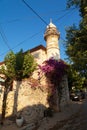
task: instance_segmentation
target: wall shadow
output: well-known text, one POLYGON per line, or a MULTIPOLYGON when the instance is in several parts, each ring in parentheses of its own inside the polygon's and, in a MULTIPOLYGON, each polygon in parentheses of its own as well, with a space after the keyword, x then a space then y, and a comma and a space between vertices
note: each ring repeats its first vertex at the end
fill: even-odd
MULTIPOLYGON (((36 128, 40 122, 44 117, 44 112, 47 108, 42 104, 36 104, 38 105, 27 106, 22 109, 16 113, 18 114, 16 115, 21 115, 22 116, 24 120, 23 127, 27 126, 28 125, 33 123, 35 126, 36 128)), ((16 121, 16 117, 13 116, 13 114, 5 118, 4 122, 2 126, 2 127, 5 126, 3 127, 10 126, 11 125, 12 127, 12 124, 16 126, 17 126, 16 121)))
MULTIPOLYGON (((22 117, 23 115, 24 121, 23 127, 28 126, 30 124, 34 123, 36 126, 37 127, 40 122, 41 121, 42 121, 45 116, 44 115, 44 111, 48 109, 42 104, 36 104, 38 105, 27 106, 22 109, 21 110, 17 112, 17 114, 21 114, 22 117)), ((80 111, 82 107, 81 107, 84 102, 83 100, 80 104, 80 102, 73 102, 64 107, 64 110, 60 111, 62 112, 56 113, 55 112, 53 117, 57 114, 57 118, 60 118, 61 116, 61 122, 65 121, 64 122, 70 119, 71 119, 71 117, 75 115, 79 112, 80 112, 80 111)), ((11 116, 6 117, 5 122, 5 126, 12 125, 13 123, 16 127, 16 118, 12 116, 14 115, 9 115, 11 116)))

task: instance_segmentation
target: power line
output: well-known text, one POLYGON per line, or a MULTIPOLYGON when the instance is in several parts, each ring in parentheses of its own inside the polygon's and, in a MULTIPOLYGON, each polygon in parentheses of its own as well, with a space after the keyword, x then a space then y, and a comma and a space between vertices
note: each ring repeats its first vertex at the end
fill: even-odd
MULTIPOLYGON (((26 40, 29 40, 27 39, 25 39, 25 40, 21 42, 11 49, 13 50, 17 47, 24 43, 26 40)), ((5 54, 6 53, 8 53, 8 50, 6 51, 1 54, 0 55, 1 56, 5 54)), ((38 43, 42 43, 44 40, 43 39, 38 43)))
MULTIPOLYGON (((57 11, 59 10, 55 11, 50 11, 45 13, 45 15, 50 14, 53 15, 51 14, 55 15, 68 11, 72 10, 73 9, 75 8, 70 9, 72 8, 69 9, 64 9, 57 11)), ((42 15, 45 16, 42 14, 40 15, 42 15)))
POLYGON ((25 42, 29 39, 31 39, 40 33, 42 30, 40 31, 39 32, 32 35, 19 43, 14 47, 11 49, 14 49, 22 44, 24 44, 24 42, 25 42))
MULTIPOLYGON (((66 13, 60 17, 55 20, 56 21, 60 20, 61 19, 67 15, 68 14, 72 12, 68 12, 66 13)), ((74 12, 72 11, 76 9, 74 7, 71 11, 74 12)))
MULTIPOLYGON (((34 34, 22 41, 12 48, 13 49, 14 49, 21 45, 21 44, 25 44, 23 43, 27 41, 27 40, 32 38, 39 34, 41 31, 44 31, 42 30, 38 31, 40 32, 34 34)), ((56 21, 63 18, 64 17, 68 14, 72 12, 69 12, 65 14, 56 20, 56 21)), ((60 36, 61 40, 64 40, 62 41, 67 42, 61 37, 60 36)), ((7 52, 0 54, 0 56, 5 54, 7 52)), ((73 9, 75 9, 74 7, 73 9)), ((71 9, 71 11, 72 11, 72 10, 71 9)))
MULTIPOLYGON (((58 24, 58 28, 63 22, 64 24, 63 20, 62 22, 58 24)), ((72 15, 74 12, 73 10, 72 15)), ((63 16, 61 19, 64 18, 63 16)), ((68 15, 67 13, 66 15, 68 15)), ((70 15, 70 14, 69 13, 69 15, 70 15)), ((58 18, 58 20, 59 20, 59 19, 58 18)), ((57 21, 56 20, 56 22, 57 22, 57 21)))
POLYGON ((4 32, 0 24, 0 33, 3 40, 5 44, 8 48, 10 50, 11 50, 10 45, 9 47, 8 41, 4 32))
MULTIPOLYGON (((30 17, 28 18, 28 17, 21 17, 21 18, 16 18, 11 20, 7 20, 3 22, 4 21, 0 22, 0 24, 4 24, 7 23, 8 24, 9 23, 17 22, 22 20, 24 20, 24 18, 25 18, 25 20, 29 20, 34 18, 31 18, 30 17), (27 19, 26 19, 27 18, 27 19)), ((47 15, 48 13, 50 13, 51 15, 54 14, 54 15, 60 13, 60 12, 65 12, 71 10, 71 9, 63 9, 63 10, 59 10, 59 11, 50 11, 50 12, 43 13, 41 14, 43 16, 47 15), (46 14, 44 15, 44 14, 46 14)), ((73 8, 72 8, 73 9, 73 8)))
POLYGON ((12 19, 14 20, 3 21, 5 22, 0 22, 0 24, 9 23, 20 21, 20 19, 12 19))
POLYGON ((38 17, 39 17, 39 20, 40 18, 43 23, 44 21, 44 24, 48 25, 48 23, 36 12, 28 3, 23 0, 22 0, 25 5, 38 17))
MULTIPOLYGON (((40 30, 39 32, 34 34, 30 36, 24 40, 20 42, 15 46, 12 48, 12 50, 23 44, 25 43, 23 42, 25 42, 29 39, 31 39, 37 35, 42 31, 44 30, 40 30)), ((6 51, 1 54, 0 55, 1 56, 8 52, 9 51, 6 51)), ((43 41, 38 42, 41 43, 43 41)))
MULTIPOLYGON (((32 38, 40 33, 42 30, 40 31, 39 32, 34 34, 28 38, 19 43, 14 47, 11 49, 14 49, 22 44, 30 38, 32 38)), ((61 19, 67 15, 68 14, 72 12, 68 12, 66 13, 62 16, 56 20, 56 21, 61 19)), ((65 42, 65 41, 61 36, 60 38, 65 42)), ((6 42, 7 45, 7 39, 6 41, 4 37, 4 41, 6 42)), ((0 55, 0 56, 6 53, 7 52, 3 53, 0 55)), ((11 50, 9 46, 8 44, 9 51, 10 50, 11 50)), ((70 11, 72 11, 76 8, 74 8, 70 11)), ((19 20, 17 19, 13 21, 19 20)), ((46 25, 48 24, 46 23, 45 23, 46 25)))

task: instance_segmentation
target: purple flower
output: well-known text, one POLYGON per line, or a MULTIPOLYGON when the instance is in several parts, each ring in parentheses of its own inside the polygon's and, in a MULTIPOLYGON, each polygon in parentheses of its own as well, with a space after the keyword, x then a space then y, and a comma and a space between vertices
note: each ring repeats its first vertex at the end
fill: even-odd
POLYGON ((50 58, 50 59, 45 61, 44 64, 45 65, 39 66, 39 67, 44 74, 51 79, 49 80, 53 82, 51 83, 59 83, 61 80, 63 76, 66 72, 67 68, 67 66, 64 61, 61 60, 59 61, 52 58, 50 58))

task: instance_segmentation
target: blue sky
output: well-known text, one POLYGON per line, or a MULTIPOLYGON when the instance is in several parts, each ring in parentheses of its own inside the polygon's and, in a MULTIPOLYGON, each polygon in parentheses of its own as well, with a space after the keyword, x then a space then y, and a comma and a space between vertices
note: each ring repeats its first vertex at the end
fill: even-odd
MULTIPOLYGON (((0 0, 0 62, 3 61, 3 60, 5 56, 9 51, 11 48, 15 53, 17 52, 21 49, 23 49, 25 51, 41 44, 45 46, 46 46, 46 42, 44 40, 44 33, 47 25, 29 8, 24 4, 22 0, 0 0)), ((66 58, 65 51, 65 44, 64 42, 66 33, 65 30, 66 28, 74 23, 75 23, 77 26, 80 19, 79 14, 77 9, 72 9, 66 10, 66 1, 68 0, 25 0, 29 5, 30 6, 37 12, 42 19, 44 19, 47 24, 49 24, 51 18, 52 20, 52 21, 57 27, 60 33, 60 38, 59 42, 61 59, 65 59, 66 58)))

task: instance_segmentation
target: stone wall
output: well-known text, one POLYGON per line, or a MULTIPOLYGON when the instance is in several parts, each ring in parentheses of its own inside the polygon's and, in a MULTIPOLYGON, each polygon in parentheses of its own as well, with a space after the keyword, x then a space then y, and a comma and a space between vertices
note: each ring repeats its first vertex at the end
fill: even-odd
MULTIPOLYGON (((9 117, 13 115, 21 114, 24 118, 27 123, 30 123, 35 122, 40 119, 44 116, 44 111, 48 106, 49 108, 49 106, 47 102, 47 94, 48 96, 47 88, 43 85, 37 87, 33 87, 33 89, 30 81, 31 80, 26 79, 21 82, 18 82, 14 81, 13 86, 13 90, 8 93, 7 102, 6 117, 9 117)), ((68 77, 64 76, 60 85, 61 85, 62 89, 62 95, 61 102, 61 106, 63 106, 69 103, 69 96, 68 85, 67 78, 68 77)), ((0 115, 1 113, 2 102, 3 96, 3 91, 0 97, 0 115)), ((59 100, 57 99, 56 99, 57 101, 59 100)))
POLYGON ((44 50, 40 49, 31 53, 34 57, 35 61, 39 64, 42 64, 47 58, 46 52, 44 50))
MULTIPOLYGON (((37 120, 38 120, 43 117, 43 114, 44 108, 45 110, 47 106, 48 108, 48 104, 46 98, 47 100, 47 90, 46 88, 42 86, 42 88, 38 87, 39 88, 31 88, 31 84, 30 81, 26 80, 25 80, 21 82, 18 82, 14 81, 14 84, 13 91, 10 91, 8 94, 7 102, 6 117, 10 117, 9 116, 21 113, 22 117, 23 116, 27 123, 33 122, 37 120), (16 112, 17 110, 17 113, 16 112)), ((0 115, 1 113, 1 108, 2 104, 3 92, 0 98, 0 115)))
POLYGON ((61 107, 63 107, 68 104, 70 103, 69 91, 68 84, 68 80, 67 75, 64 75, 62 79, 62 82, 60 84, 62 89, 61 102, 61 107))

